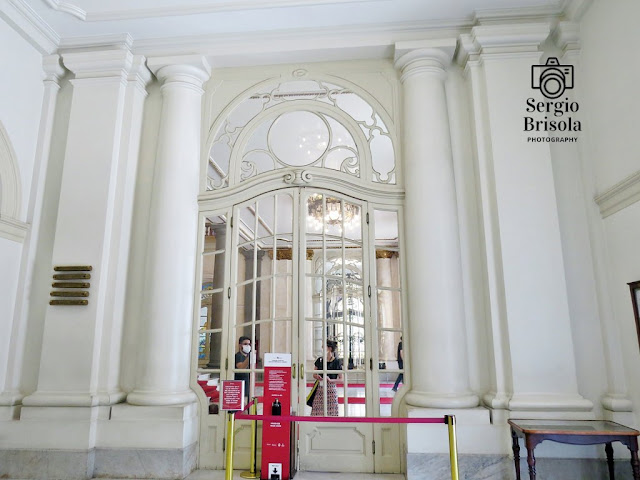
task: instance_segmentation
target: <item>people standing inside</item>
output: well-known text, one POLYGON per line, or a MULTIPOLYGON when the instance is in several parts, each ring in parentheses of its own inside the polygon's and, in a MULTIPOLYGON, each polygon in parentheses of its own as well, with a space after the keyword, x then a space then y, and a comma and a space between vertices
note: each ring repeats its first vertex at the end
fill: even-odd
MULTIPOLYGON (((236 369, 249 369, 250 367, 251 341, 249 337, 245 336, 240 336, 238 344, 238 351, 235 355, 235 365, 236 369)), ((249 397, 250 394, 249 389, 250 372, 237 372, 233 375, 235 380, 243 380, 245 387, 245 397, 249 397)))
MULTIPOLYGON (((322 370, 325 362, 327 370, 342 370, 342 363, 341 359, 337 358, 337 342, 332 340, 327 340, 324 358, 320 357, 315 361, 314 370, 322 370)), ((328 374, 326 382, 327 388, 327 416, 338 416, 338 395, 336 385, 337 382, 342 381, 342 373, 328 374)), ((322 374, 314 374, 313 378, 319 382, 317 388, 313 401, 311 415, 314 416, 324 416, 324 383, 322 374)))
MULTIPOLYGON (((397 354, 398 368, 403 370, 403 350, 402 335, 397 347, 397 354)), ((399 374, 392 389, 393 392, 397 392, 400 383, 403 382, 403 373, 399 373, 399 374)))

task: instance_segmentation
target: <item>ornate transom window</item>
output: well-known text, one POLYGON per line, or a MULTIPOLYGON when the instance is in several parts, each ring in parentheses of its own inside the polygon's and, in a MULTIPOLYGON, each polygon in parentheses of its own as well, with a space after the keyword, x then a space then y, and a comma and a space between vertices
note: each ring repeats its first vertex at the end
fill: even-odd
POLYGON ((209 155, 207 190, 215 190, 238 184, 264 173, 285 168, 313 167, 331 169, 351 176, 378 183, 396 184, 396 166, 392 136, 387 125, 373 106, 352 90, 325 81, 295 80, 281 83, 269 90, 259 91, 242 101, 230 112, 217 129, 209 155))

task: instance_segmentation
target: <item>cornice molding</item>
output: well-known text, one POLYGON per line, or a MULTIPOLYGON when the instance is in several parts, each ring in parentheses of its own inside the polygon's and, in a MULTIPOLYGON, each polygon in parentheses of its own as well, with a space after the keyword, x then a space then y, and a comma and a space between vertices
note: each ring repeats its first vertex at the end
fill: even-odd
POLYGON ((0 237, 20 243, 23 243, 26 236, 29 225, 26 223, 15 219, 7 218, 0 217, 0 237))
POLYGON ((146 18, 193 15, 212 14, 237 11, 294 7, 305 7, 351 3, 374 2, 379 2, 384 0, 271 0, 268 5, 258 0, 225 0, 206 5, 189 5, 171 6, 156 8, 91 12, 71 3, 58 0, 43 0, 50 8, 70 15, 85 22, 116 21, 146 18))
POLYGON ((19 33, 35 48, 42 54, 46 55, 55 52, 60 42, 60 36, 23 0, 5 0, 1 5, 0 12, 0 16, 19 33))
POLYGON ((563 14, 564 18, 570 21, 575 22, 579 22, 592 4, 594 0, 565 0, 563 3, 563 14))
POLYGON ((605 218, 639 201, 640 201, 640 170, 624 179, 593 199, 599 207, 602 217, 605 218))
POLYGON ((490 55, 519 54, 538 52, 542 43, 551 35, 551 21, 542 23, 498 25, 484 25, 473 27, 470 33, 460 35, 457 51, 457 60, 463 67, 469 59, 476 59, 480 56, 490 55))
POLYGON ((122 50, 106 50, 104 51, 88 51, 68 53, 64 53, 62 57, 65 67, 75 74, 75 79, 118 77, 126 77, 130 71, 133 63, 133 56, 130 51, 122 50))
POLYGON ((579 24, 574 22, 559 22, 553 30, 550 37, 553 43, 564 53, 571 51, 580 50, 580 31, 579 24))
POLYGON ((121 34, 114 34, 91 36, 82 36, 62 38, 59 43, 59 48, 61 52, 77 49, 108 50, 120 49, 125 50, 132 50, 134 41, 133 38, 128 32, 121 34))
POLYGON ((523 7, 525 8, 512 7, 493 9, 478 9, 475 14, 474 23, 478 25, 486 25, 498 23, 504 23, 505 21, 514 22, 529 22, 543 20, 547 20, 551 17, 557 17, 563 14, 566 1, 557 0, 555 4, 537 6, 523 7))
POLYGON ((44 81, 52 82, 58 84, 61 78, 66 73, 66 69, 63 66, 61 62, 61 57, 58 55, 48 55, 44 56, 43 55, 42 64, 44 75, 44 81))

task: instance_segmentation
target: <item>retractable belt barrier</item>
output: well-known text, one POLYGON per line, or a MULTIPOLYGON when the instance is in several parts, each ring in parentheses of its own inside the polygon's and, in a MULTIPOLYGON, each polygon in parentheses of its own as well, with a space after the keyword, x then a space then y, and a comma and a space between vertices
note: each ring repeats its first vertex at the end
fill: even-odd
MULTIPOLYGON (((392 424, 444 424, 448 425, 449 441, 449 448, 452 480, 459 480, 457 451, 456 424, 454 415, 446 415, 442 417, 339 417, 313 416, 287 415, 262 415, 243 413, 253 406, 255 411, 255 397, 245 408, 245 410, 238 412, 229 412, 229 418, 227 434, 229 438, 227 456, 226 479, 231 480, 233 468, 234 420, 268 421, 293 422, 336 423, 369 423, 392 424)), ((255 450, 254 457, 251 461, 255 466, 255 450)), ((252 435, 256 429, 252 428, 252 435)), ((255 442, 254 437, 250 441, 255 442)))

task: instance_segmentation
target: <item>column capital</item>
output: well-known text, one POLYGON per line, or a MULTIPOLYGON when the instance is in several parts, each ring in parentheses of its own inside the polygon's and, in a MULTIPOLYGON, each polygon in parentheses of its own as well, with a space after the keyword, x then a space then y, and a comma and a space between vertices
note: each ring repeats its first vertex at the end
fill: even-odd
POLYGON ((44 81, 59 84, 60 78, 65 75, 66 70, 63 66, 61 62, 61 56, 53 54, 55 55, 49 55, 43 56, 42 62, 42 66, 44 74, 44 81))
POLYGON ((211 72, 211 68, 206 58, 201 55, 187 55, 183 56, 178 56, 156 57, 147 59, 147 66, 164 86, 171 84, 185 84, 197 88, 201 88, 204 82, 209 79, 211 72))
POLYGON ((464 67, 469 60, 475 60, 480 56, 504 54, 519 54, 539 52, 541 44, 548 38, 551 32, 551 23, 543 23, 520 24, 502 25, 482 25, 473 27, 470 34, 461 34, 458 40, 457 57, 458 63, 464 67))
POLYGON ((419 74, 433 75, 443 80, 446 78, 446 70, 452 60, 455 49, 456 43, 455 39, 446 39, 436 42, 429 41, 415 42, 402 42, 396 43, 395 47, 396 53, 395 68, 401 72, 401 82, 414 75, 419 74))
POLYGON ((123 80, 127 78, 134 62, 134 56, 130 51, 121 49, 115 50, 64 53, 62 57, 65 67, 75 74, 75 79, 88 79, 118 77, 123 80))

